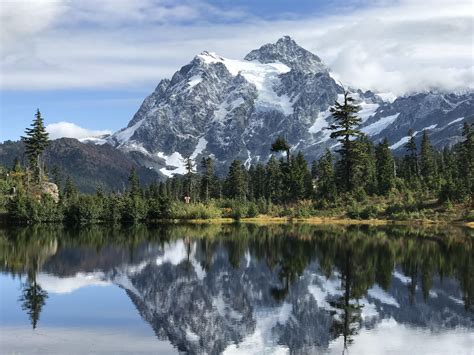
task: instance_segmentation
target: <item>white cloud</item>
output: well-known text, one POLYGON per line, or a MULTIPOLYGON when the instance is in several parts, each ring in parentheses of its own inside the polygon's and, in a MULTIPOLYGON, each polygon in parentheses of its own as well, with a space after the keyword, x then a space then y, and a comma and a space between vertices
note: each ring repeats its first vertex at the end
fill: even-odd
POLYGON ((107 134, 111 134, 111 130, 92 130, 81 127, 73 123, 61 121, 62 122, 53 123, 46 125, 46 130, 48 131, 50 139, 56 139, 64 137, 80 139, 84 138, 93 137, 99 136, 107 134))
POLYGON ((434 87, 440 87, 452 90, 472 86, 474 82, 473 47, 474 25, 471 0, 404 0, 396 2, 370 1, 370 6, 337 15, 318 14, 314 17, 266 20, 247 15, 240 10, 226 12, 200 1, 184 1, 180 2, 141 0, 63 2, 65 1, 38 1, 35 6, 10 6, 0 5, 2 42, 0 76, 0 87, 7 89, 115 88, 156 84, 160 78, 169 76, 203 50, 210 50, 230 58, 241 58, 252 49, 286 34, 291 35, 299 43, 320 56, 346 84, 365 89, 402 93, 434 87), (40 19, 36 12, 45 15, 40 19))
POLYGON ((93 286, 108 286, 112 284, 105 280, 104 274, 101 272, 96 272, 94 273, 79 273, 73 276, 67 277, 58 277, 53 275, 42 273, 38 275, 37 280, 40 285, 48 292, 52 293, 63 294, 70 293, 84 287, 93 286))

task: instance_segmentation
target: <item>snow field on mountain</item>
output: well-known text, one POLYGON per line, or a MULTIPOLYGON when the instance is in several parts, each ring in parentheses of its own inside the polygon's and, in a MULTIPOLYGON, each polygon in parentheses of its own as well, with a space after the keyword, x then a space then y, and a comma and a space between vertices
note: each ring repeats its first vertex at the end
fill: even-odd
POLYGON ((291 115, 293 112, 293 107, 289 97, 285 95, 280 96, 274 91, 274 87, 280 84, 279 75, 289 72, 291 69, 287 66, 281 63, 270 63, 266 64, 250 61, 229 59, 218 56, 214 53, 205 52, 199 56, 206 64, 223 63, 232 76, 242 75, 246 80, 254 85, 258 92, 258 96, 256 104, 257 109, 264 110, 273 109, 281 111, 286 115, 291 115))

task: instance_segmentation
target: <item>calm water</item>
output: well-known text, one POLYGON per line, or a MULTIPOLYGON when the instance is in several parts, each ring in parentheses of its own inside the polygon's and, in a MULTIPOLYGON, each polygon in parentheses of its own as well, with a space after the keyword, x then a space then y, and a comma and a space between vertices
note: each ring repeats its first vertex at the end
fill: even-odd
POLYGON ((473 231, 458 229, 427 230, 403 227, 327 227, 303 225, 256 226, 252 225, 206 226, 186 226, 117 228, 91 227, 74 230, 56 226, 44 226, 0 231, 0 352, 7 354, 159 353, 296 354, 474 354, 474 290, 473 231))

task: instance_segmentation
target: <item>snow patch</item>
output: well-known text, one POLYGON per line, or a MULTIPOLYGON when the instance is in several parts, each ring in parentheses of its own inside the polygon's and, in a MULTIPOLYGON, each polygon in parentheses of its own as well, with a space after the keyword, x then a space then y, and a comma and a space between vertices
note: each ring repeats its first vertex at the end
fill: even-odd
POLYGON ((392 103, 397 99, 397 96, 395 94, 388 92, 386 93, 377 93, 376 95, 380 97, 382 100, 387 102, 392 103))
POLYGON ((137 129, 141 126, 145 119, 142 119, 130 127, 125 128, 115 133, 113 136, 119 143, 120 144, 122 144, 129 140, 133 135, 137 129))
POLYGON ((362 123, 365 123, 369 118, 373 116, 379 107, 381 105, 370 103, 362 102, 358 105, 361 106, 361 110, 358 112, 358 116, 362 119, 362 123))
POLYGON ((458 122, 462 121, 464 118, 465 117, 460 117, 448 123, 447 126, 449 126, 458 122))
MULTIPOLYGON (((161 265, 165 263, 170 263, 174 265, 178 265, 179 264, 188 257, 188 248, 182 239, 172 244, 166 245, 164 248, 163 255, 157 257, 156 261, 156 265, 161 265)), ((195 258, 196 246, 193 242, 190 249, 189 254, 190 261, 194 268, 194 270, 198 279, 201 280, 206 276, 206 272, 195 258)))
POLYGON ((228 355, 231 354, 288 354, 288 348, 285 346, 277 344, 272 335, 272 329, 278 324, 285 324, 289 319, 291 315, 293 307, 290 303, 285 302, 282 306, 276 309, 266 309, 256 310, 254 314, 256 321, 255 329, 253 333, 245 337, 239 345, 231 344, 225 349, 223 353, 228 355))
POLYGON ((410 282, 412 281, 411 277, 406 276, 400 272, 398 271, 394 271, 392 275, 403 283, 406 284, 412 283, 410 282))
POLYGON ((401 113, 396 113, 396 114, 380 118, 379 120, 367 126, 362 128, 361 131, 369 135, 375 135, 381 132, 382 131, 396 120, 400 114, 401 113))
POLYGON ((422 131, 426 130, 430 130, 436 128, 437 126, 437 124, 433 124, 433 125, 428 126, 422 129, 422 131))
POLYGON ((190 89, 197 85, 201 82, 202 82, 202 77, 199 75, 193 75, 188 81, 188 85, 189 89, 190 89))
POLYGON ((256 86, 258 97, 256 101, 256 106, 257 110, 267 110, 271 109, 280 111, 287 115, 293 114, 293 108, 290 98, 286 95, 279 95, 274 91, 274 87, 280 84, 279 75, 291 71, 289 67, 279 62, 263 64, 258 62, 231 59, 220 57, 214 53, 204 52, 198 56, 207 64, 220 63, 224 64, 228 71, 234 76, 241 75, 249 82, 256 86))
POLYGON ((186 339, 191 342, 198 342, 200 338, 197 334, 192 331, 189 327, 187 327, 185 332, 186 336, 186 339))
POLYGON ((244 101, 242 97, 240 97, 230 102, 222 102, 214 112, 214 117, 213 119, 217 121, 223 121, 228 114, 238 107, 244 103, 244 101))
POLYGON ((389 147, 392 150, 399 148, 401 146, 406 145, 404 144, 408 143, 410 137, 408 136, 404 136, 406 137, 403 137, 398 141, 389 147))
POLYGON ((374 286, 368 290, 368 295, 373 298, 376 299, 385 304, 397 307, 398 308, 400 307, 399 303, 395 300, 395 298, 382 289, 380 286, 376 285, 374 286))
POLYGON ((107 143, 107 141, 106 137, 102 136, 98 137, 87 137, 79 139, 78 140, 82 143, 92 143, 98 145, 102 145, 106 143, 107 143))
POLYGON ((194 151, 190 157, 190 158, 194 160, 200 154, 204 151, 206 147, 208 142, 207 141, 204 137, 199 138, 199 139, 194 151))
POLYGON ((156 155, 160 158, 165 159, 166 167, 161 168, 160 171, 163 174, 168 177, 172 177, 175 174, 179 174, 183 175, 186 172, 184 164, 184 159, 179 152, 175 152, 169 156, 166 156, 163 152, 158 152, 156 155), (174 169, 172 168, 169 167, 174 167, 174 169))

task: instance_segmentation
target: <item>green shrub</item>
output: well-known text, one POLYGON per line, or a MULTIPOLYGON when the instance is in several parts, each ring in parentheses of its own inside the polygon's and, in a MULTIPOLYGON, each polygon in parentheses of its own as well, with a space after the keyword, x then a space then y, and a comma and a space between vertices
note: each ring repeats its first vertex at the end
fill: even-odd
POLYGON ((257 217, 259 214, 259 209, 255 203, 251 202, 248 205, 247 214, 245 215, 249 218, 257 217))
POLYGON ((236 220, 240 220, 242 218, 246 217, 248 213, 248 208, 246 204, 241 202, 237 202, 236 200, 236 202, 232 208, 230 213, 230 217, 236 220))
POLYGON ((157 198, 152 198, 148 200, 148 205, 147 218, 148 220, 165 219, 170 218, 171 212, 171 205, 169 199, 165 197, 161 197, 157 198))
POLYGON ((170 208, 170 218, 175 219, 207 219, 220 218, 222 215, 221 210, 212 203, 205 204, 201 203, 195 203, 187 204, 180 202, 172 202, 170 208))
POLYGON ((77 223, 81 224, 94 223, 99 221, 103 218, 104 214, 104 210, 103 201, 95 195, 80 195, 75 198, 67 201, 65 209, 65 221, 69 223, 77 223))
POLYGON ((299 201, 296 205, 291 208, 290 215, 291 217, 302 218, 308 218, 314 215, 315 215, 316 212, 314 208, 313 202, 308 200, 301 200, 303 201, 299 201))
POLYGON ((377 217, 379 212, 379 211, 376 205, 369 205, 360 211, 359 216, 360 218, 365 219, 372 219, 377 217))
POLYGON ((123 200, 121 215, 121 220, 127 223, 133 223, 138 222, 144 220, 147 214, 147 207, 145 201, 141 197, 137 196, 126 196, 123 200))

